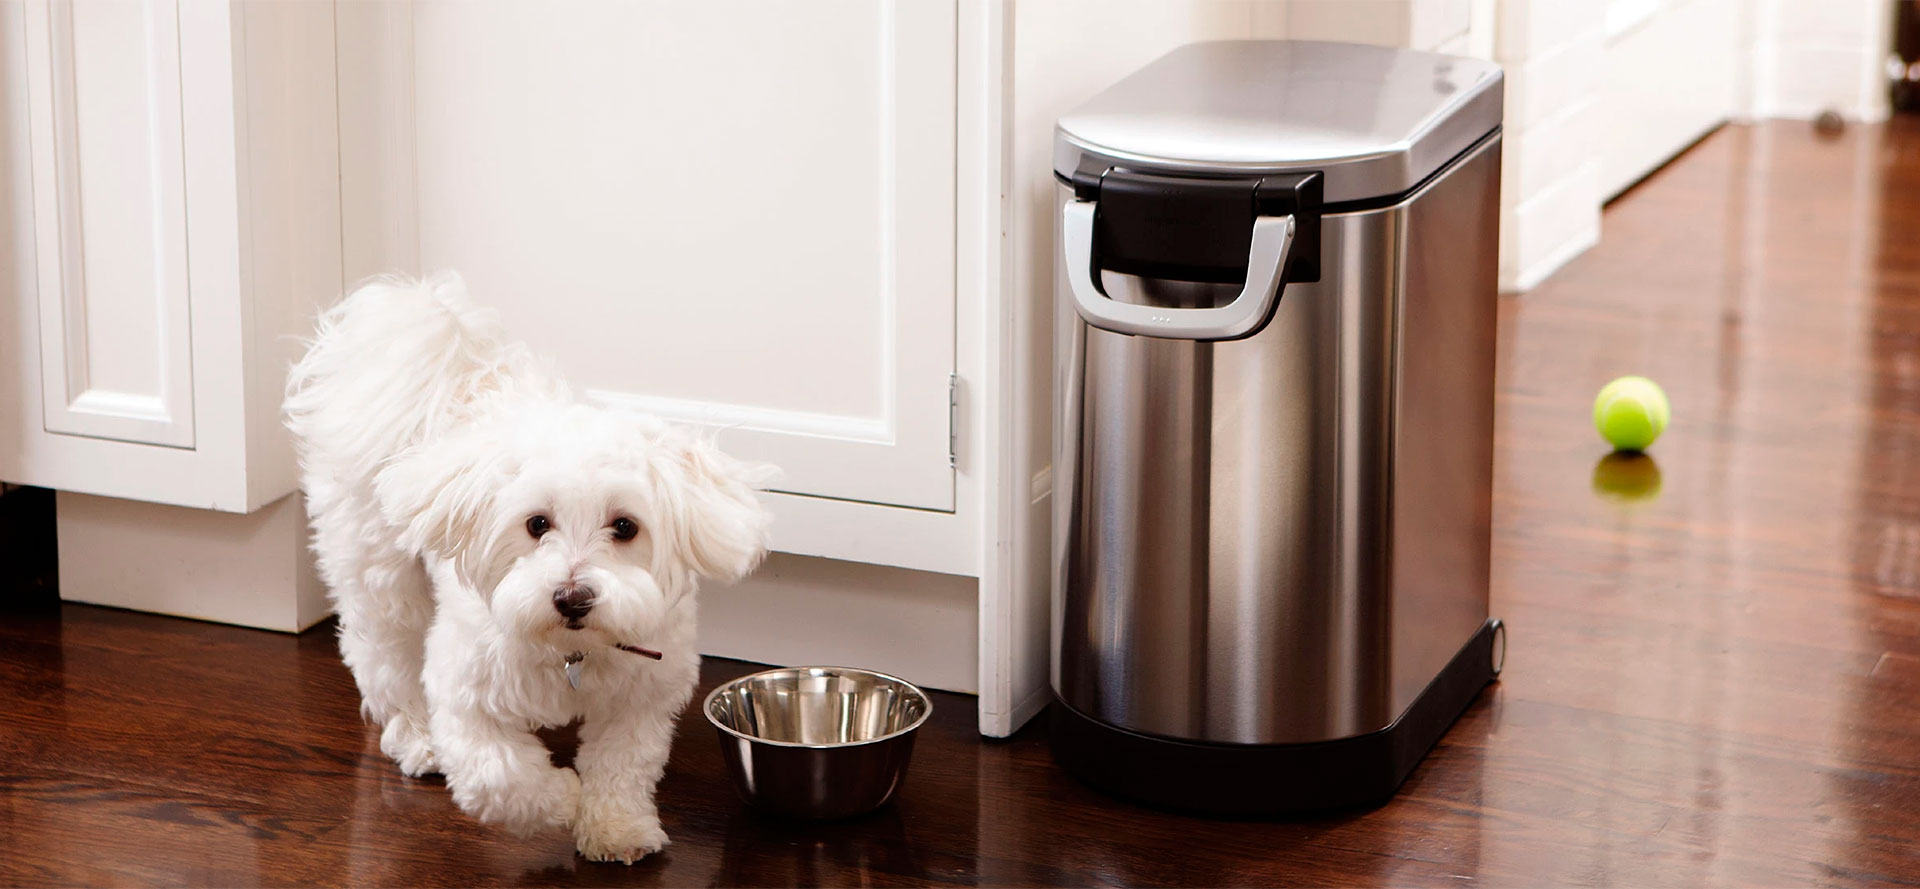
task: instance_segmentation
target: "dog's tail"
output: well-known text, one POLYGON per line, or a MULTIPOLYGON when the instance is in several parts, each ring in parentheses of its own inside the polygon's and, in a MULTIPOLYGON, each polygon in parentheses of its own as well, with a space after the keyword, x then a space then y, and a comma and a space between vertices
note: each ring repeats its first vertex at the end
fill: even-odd
MULTIPOLYGON (((386 276, 366 284, 320 315, 316 333, 305 355, 290 371, 284 405, 285 417, 307 476, 309 501, 327 499, 320 489, 368 483, 386 460, 459 419, 478 398, 547 376, 530 370, 531 359, 525 349, 506 339, 495 313, 472 302, 459 275, 443 272, 422 280, 386 276)), ((309 502, 316 512, 325 504, 309 502)))

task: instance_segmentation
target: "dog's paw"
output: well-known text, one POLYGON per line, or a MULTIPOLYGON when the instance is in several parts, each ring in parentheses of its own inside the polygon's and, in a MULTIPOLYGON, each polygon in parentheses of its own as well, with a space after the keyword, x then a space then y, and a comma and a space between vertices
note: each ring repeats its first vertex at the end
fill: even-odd
POLYGON ((396 763, 402 773, 410 777, 420 777, 439 772, 440 768, 431 749, 429 733, 424 723, 417 722, 402 715, 397 715, 387 721, 382 731, 380 745, 382 752, 396 763))
POLYGON ((575 828, 576 848, 587 860, 633 864, 649 854, 663 849, 669 841, 656 816, 635 816, 582 812, 575 828))

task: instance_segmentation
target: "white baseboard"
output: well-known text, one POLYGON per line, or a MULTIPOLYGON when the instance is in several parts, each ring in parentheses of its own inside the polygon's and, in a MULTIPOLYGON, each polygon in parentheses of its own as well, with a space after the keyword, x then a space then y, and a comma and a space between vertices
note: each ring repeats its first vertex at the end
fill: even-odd
POLYGON ((1011 735, 1042 711, 1053 700, 1050 686, 1043 687, 1016 704, 1012 710, 1002 715, 982 711, 981 716, 980 734, 990 737, 1003 738, 1011 735))
POLYGON ((298 494, 284 497, 252 513, 238 514, 63 492, 55 495, 61 599, 296 633, 330 614, 323 587, 313 570, 302 498, 298 494))
POLYGON ((1500 284, 1500 291, 1508 293, 1529 291, 1576 257, 1598 243, 1600 235, 1598 225, 1584 230, 1510 277, 1503 275, 1500 284))
POLYGON ((709 585, 700 592, 700 647, 703 654, 780 665, 841 665, 883 671, 931 688, 977 694, 979 677, 978 583, 975 578, 851 562, 774 553, 755 575, 736 585, 709 585))

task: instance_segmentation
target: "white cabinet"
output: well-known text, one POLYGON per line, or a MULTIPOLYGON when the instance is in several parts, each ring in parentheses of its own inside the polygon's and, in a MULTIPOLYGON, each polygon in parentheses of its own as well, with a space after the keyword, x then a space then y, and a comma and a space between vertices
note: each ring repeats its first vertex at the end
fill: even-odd
POLYGON ((969 131, 960 104, 989 85, 962 83, 963 29, 985 43, 985 5, 939 0, 783 5, 756 2, 527 4, 419 0, 411 3, 343 4, 338 34, 347 276, 457 269, 479 299, 499 308, 509 327, 593 398, 715 428, 728 451, 776 464, 776 550, 971 576, 980 568, 974 483, 957 438, 966 336, 958 313, 964 253, 992 246, 963 240, 961 219, 999 196, 979 157, 961 159, 963 140, 981 138, 982 104, 969 131))
POLYGON ((172 1, 138 5, 36 0, 25 4, 25 38, 39 323, 41 391, 45 431, 191 449, 194 443, 187 265, 179 11, 172 1))
MULTIPOLYGON (((331 3, 232 4, 205 0, 11 0, 0 4, 0 367, 0 479, 61 490, 63 596, 293 628, 323 614, 313 596, 296 603, 302 553, 297 533, 258 538, 263 521, 291 531, 286 496, 295 489, 293 459, 277 410, 287 365, 317 305, 337 296, 341 280, 331 3), (266 571, 222 594, 287 605, 232 616, 140 571, 165 572, 95 539, 165 529, 216 527, 223 540, 210 548, 156 538, 154 551, 226 565, 239 560, 266 571), (111 504, 129 500, 158 504, 132 523, 111 504), (234 514, 207 524, 178 506, 234 514), (87 533, 88 516, 103 522, 100 535, 87 533)), ((200 581, 218 582, 222 574, 201 570, 200 581)))
POLYGON ((330 5, 94 0, 26 0, 0 5, 5 89, 0 252, 10 298, 0 301, 0 479, 76 492, 235 512, 252 512, 295 489, 291 453, 277 419, 285 367, 315 304, 334 298, 340 282, 330 5))
POLYGON ((951 512, 955 507, 949 457, 948 385, 954 366, 956 7, 954 0, 782 5, 753 2, 546 5, 434 1, 412 6, 420 265, 461 270, 478 296, 501 307, 509 326, 595 398, 723 428, 730 451, 780 464, 784 493, 951 512))

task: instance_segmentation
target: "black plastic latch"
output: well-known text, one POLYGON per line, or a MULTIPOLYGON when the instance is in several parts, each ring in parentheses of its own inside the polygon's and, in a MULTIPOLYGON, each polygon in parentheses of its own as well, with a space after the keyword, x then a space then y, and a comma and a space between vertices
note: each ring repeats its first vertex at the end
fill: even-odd
POLYGON ((1083 162, 1071 179, 1076 199, 1098 201, 1094 241, 1095 267, 1125 274, 1166 279, 1227 284, 1245 282, 1254 217, 1293 215, 1296 231, 1283 281, 1309 283, 1320 280, 1320 210, 1322 203, 1322 175, 1317 172, 1234 178, 1217 178, 1139 173, 1083 162))
POLYGON ((1072 177, 1072 185, 1076 199, 1083 201, 1098 201, 1102 180, 1110 168, 1089 158, 1083 158, 1072 177))
POLYGON ((1289 253, 1289 262, 1283 278, 1285 282, 1316 283, 1321 279, 1321 230, 1324 176, 1318 172, 1270 175, 1262 178, 1255 190, 1256 216, 1294 215, 1296 222, 1294 240, 1289 253))

